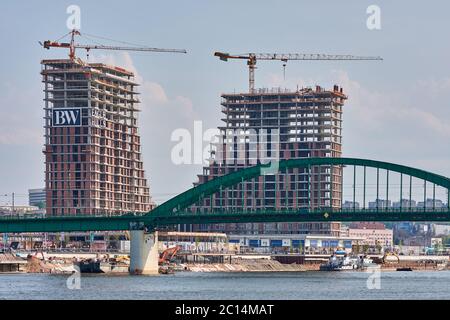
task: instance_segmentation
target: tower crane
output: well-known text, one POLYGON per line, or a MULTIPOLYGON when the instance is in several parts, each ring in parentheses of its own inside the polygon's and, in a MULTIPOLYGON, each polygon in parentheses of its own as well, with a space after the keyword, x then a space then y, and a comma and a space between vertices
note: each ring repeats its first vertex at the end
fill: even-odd
MULTIPOLYGON (((146 47, 125 46, 121 46, 97 45, 93 45, 81 44, 75 43, 75 36, 81 36, 81 34, 78 30, 74 29, 70 33, 71 37, 70 42, 64 42, 52 41, 48 40, 43 42, 39 42, 42 47, 46 49, 50 49, 51 47, 58 48, 69 48, 69 57, 71 60, 75 60, 75 49, 78 48, 87 50, 88 54, 91 49, 108 50, 118 50, 135 51, 158 52, 183 53, 188 53, 183 49, 166 49, 146 47)), ((68 35, 67 33, 63 38, 68 35)))
POLYGON ((256 64, 257 60, 278 60, 283 62, 285 67, 286 62, 290 60, 384 60, 378 56, 364 56, 342 55, 314 54, 286 53, 288 54, 270 53, 259 53, 233 54, 226 53, 220 52, 215 52, 214 56, 220 57, 218 58, 223 61, 228 61, 228 59, 238 59, 247 60, 247 64, 249 68, 249 92, 252 93, 254 92, 255 74, 256 64))

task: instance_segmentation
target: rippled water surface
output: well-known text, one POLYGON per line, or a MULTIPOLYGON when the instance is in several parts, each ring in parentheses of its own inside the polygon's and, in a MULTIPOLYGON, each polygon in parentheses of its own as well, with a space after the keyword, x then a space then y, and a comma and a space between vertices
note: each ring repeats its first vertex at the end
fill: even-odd
POLYGON ((288 273, 179 273, 175 275, 147 276, 136 276, 122 275, 118 276, 94 275, 82 275, 80 282, 81 288, 72 290, 67 287, 67 276, 40 274, 0 274, 0 299, 253 299, 391 299, 450 299, 450 271, 430 272, 418 272, 381 272, 380 289, 368 289, 367 284, 370 274, 362 272, 310 272, 288 273))

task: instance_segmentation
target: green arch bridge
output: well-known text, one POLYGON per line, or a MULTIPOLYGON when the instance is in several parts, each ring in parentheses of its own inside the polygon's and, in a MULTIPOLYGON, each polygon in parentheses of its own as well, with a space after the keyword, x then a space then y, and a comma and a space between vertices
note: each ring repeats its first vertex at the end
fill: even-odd
POLYGON ((221 190, 235 186, 242 182, 268 174, 274 163, 250 167, 221 176, 192 188, 178 195, 145 214, 137 214, 131 213, 118 216, 98 216, 86 215, 38 218, 14 218, 4 217, 0 219, 0 233, 45 232, 100 231, 156 229, 179 224, 251 223, 256 222, 314 222, 339 221, 450 221, 450 179, 446 177, 422 170, 406 166, 391 163, 372 160, 352 158, 306 158, 300 159, 282 160, 276 163, 278 171, 293 168, 306 168, 326 166, 331 170, 335 167, 353 167, 353 204, 357 191, 363 194, 363 207, 340 208, 322 207, 308 207, 297 209, 266 208, 257 210, 244 207, 233 210, 206 208, 199 209, 196 205, 221 190), (384 193, 386 202, 390 194, 389 189, 389 173, 397 173, 400 177, 400 188, 399 192, 400 206, 396 208, 373 208, 369 209, 365 207, 368 185, 366 181, 366 169, 376 169, 376 200, 384 193), (424 182, 424 203, 423 207, 402 206, 404 193, 409 194, 410 205, 413 178, 424 182), (445 207, 435 207, 436 186, 446 191, 447 203, 445 207), (356 188, 357 167, 363 168, 363 186, 356 188), (427 207, 427 185, 432 185, 433 205, 427 207), (385 190, 380 190, 380 170, 386 173, 385 179, 386 183, 385 190), (404 189, 405 181, 408 188, 404 189))

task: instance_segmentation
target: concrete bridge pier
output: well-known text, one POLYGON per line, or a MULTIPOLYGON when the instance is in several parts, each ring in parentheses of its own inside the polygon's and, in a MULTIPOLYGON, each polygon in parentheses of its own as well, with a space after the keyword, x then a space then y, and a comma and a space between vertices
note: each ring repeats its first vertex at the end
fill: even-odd
POLYGON ((159 275, 159 270, 158 263, 159 259, 158 246, 158 232, 147 233, 143 230, 130 230, 130 274, 139 275, 159 275))

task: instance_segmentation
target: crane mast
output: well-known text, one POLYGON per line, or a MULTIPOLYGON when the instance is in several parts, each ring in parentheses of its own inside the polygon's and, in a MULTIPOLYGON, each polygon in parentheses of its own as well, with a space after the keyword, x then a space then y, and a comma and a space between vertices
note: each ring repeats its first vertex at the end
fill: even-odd
POLYGON ((365 56, 343 55, 315 54, 287 53, 288 54, 270 53, 251 53, 241 54, 236 55, 220 52, 215 52, 214 56, 220 57, 218 58, 223 61, 228 61, 228 59, 238 59, 247 60, 247 64, 249 69, 249 92, 252 93, 254 92, 255 82, 255 74, 256 64, 257 60, 278 60, 284 62, 291 60, 384 60, 378 56, 365 56))
POLYGON ((70 42, 63 42, 53 41, 47 40, 40 44, 46 49, 50 49, 51 47, 58 48, 69 48, 69 58, 74 61, 75 57, 75 48, 84 49, 88 51, 92 49, 103 50, 120 50, 133 51, 156 52, 184 53, 187 53, 187 51, 183 49, 168 49, 145 47, 119 46, 101 45, 93 45, 81 44, 75 43, 75 36, 80 36, 81 34, 79 31, 74 29, 70 32, 71 36, 70 42))

